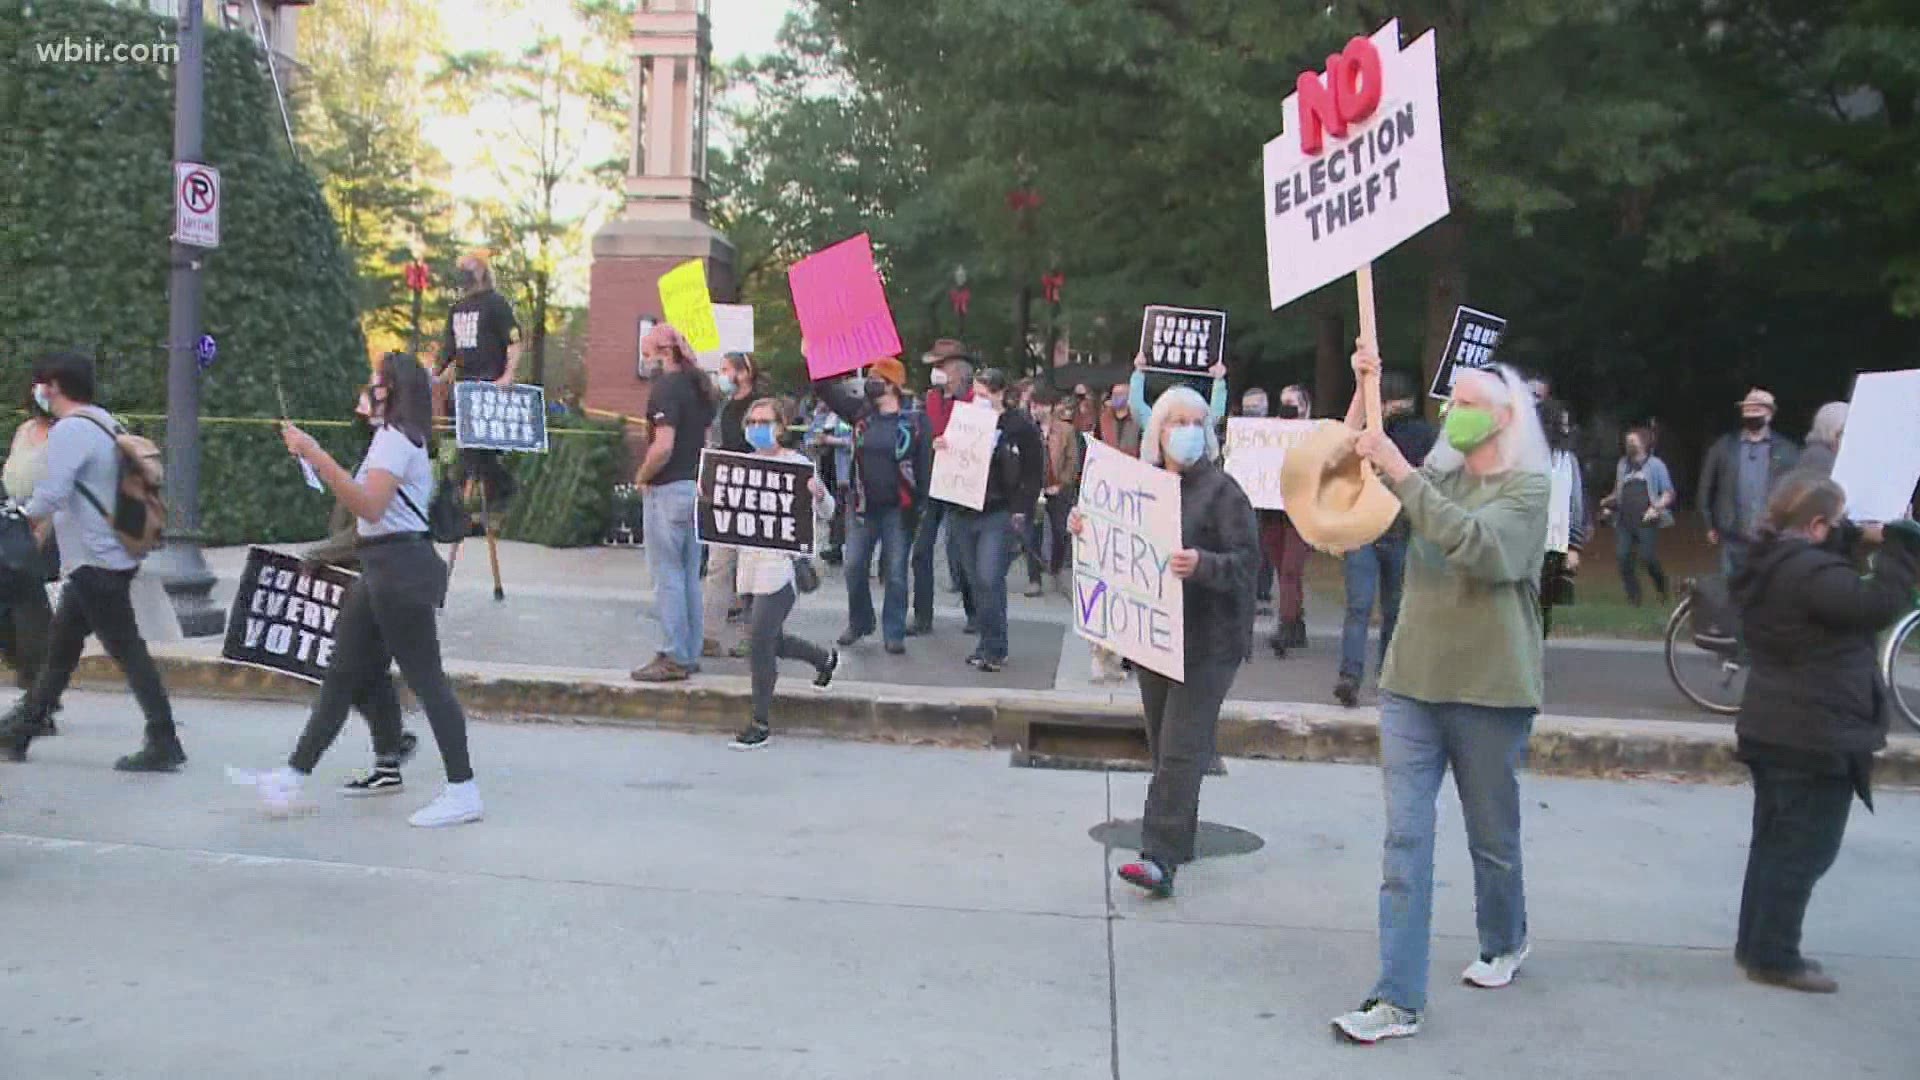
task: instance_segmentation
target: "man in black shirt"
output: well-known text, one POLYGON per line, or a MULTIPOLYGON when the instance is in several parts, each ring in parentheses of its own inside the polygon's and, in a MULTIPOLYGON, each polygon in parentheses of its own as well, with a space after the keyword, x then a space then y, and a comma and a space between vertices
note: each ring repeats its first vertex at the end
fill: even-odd
MULTIPOLYGON (((435 375, 442 381, 485 381, 504 388, 513 384, 519 353, 519 327, 511 305, 495 288, 492 272, 484 257, 470 254, 460 259, 456 266, 464 295, 451 309, 435 375)), ((463 450, 460 457, 462 477, 478 476, 482 482, 490 511, 503 511, 514 490, 514 481, 497 451, 463 450)))
POLYGON ((681 333, 663 322, 647 334, 640 346, 650 385, 648 446, 635 480, 643 490, 643 541, 656 594, 656 615, 664 632, 661 648, 650 663, 631 672, 632 679, 643 682, 681 682, 697 671, 705 637, 700 571, 701 550, 696 527, 698 460, 715 413, 715 390, 709 376, 698 367, 694 350, 681 333))

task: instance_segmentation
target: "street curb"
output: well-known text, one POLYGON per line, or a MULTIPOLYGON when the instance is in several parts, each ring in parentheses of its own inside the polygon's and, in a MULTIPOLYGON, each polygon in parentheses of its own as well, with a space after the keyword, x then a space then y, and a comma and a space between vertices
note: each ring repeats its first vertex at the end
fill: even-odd
MULTIPOLYGON (((1042 731, 1088 731, 1116 737, 1139 732, 1138 709, 1056 693, 988 694, 929 688, 847 684, 826 692, 779 693, 775 708, 779 725, 790 730, 852 740, 1027 751, 1042 731), (929 694, 947 695, 950 700, 927 700, 929 694)), ((603 678, 449 673, 461 702, 474 718, 519 723, 614 723, 731 733, 744 725, 751 700, 745 678, 703 676, 694 683, 654 686, 603 678)), ((1733 729, 1726 725, 1541 717, 1531 737, 1529 771, 1542 774, 1594 778, 1659 776, 1695 782, 1719 783, 1746 780, 1748 770, 1735 758, 1733 729)), ((1345 710, 1306 704, 1228 703, 1216 734, 1218 753, 1228 758, 1370 765, 1378 760, 1377 714, 1372 710, 1345 710)), ((316 687, 267 670, 210 659, 156 655, 166 684, 173 694, 308 704, 316 687)), ((1878 757, 1874 780, 1887 787, 1920 787, 1920 740, 1900 738, 1878 757)), ((124 678, 108 658, 89 655, 76 673, 76 684, 88 689, 125 692, 124 678)))

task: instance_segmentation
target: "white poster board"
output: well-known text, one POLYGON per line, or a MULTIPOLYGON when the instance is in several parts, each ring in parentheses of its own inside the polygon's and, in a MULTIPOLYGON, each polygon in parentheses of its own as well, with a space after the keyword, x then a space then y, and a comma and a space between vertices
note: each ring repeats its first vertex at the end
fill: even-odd
POLYGON ((731 353, 741 353, 751 355, 756 351, 754 309, 751 305, 713 304, 713 310, 720 341, 719 350, 722 354, 731 353))
POLYGON ((1236 417, 1227 422, 1225 454, 1225 471, 1241 486, 1256 510, 1285 510, 1281 487, 1281 471, 1288 450, 1308 437, 1320 422, 1308 420, 1267 419, 1236 417))
POLYGON ((1832 477, 1847 493, 1847 515, 1855 521, 1882 523, 1907 518, 1916 482, 1920 482, 1920 370, 1860 373, 1857 377, 1832 477))
POLYGON ((1171 556, 1181 548, 1181 497, 1179 477, 1089 438, 1077 510, 1084 522, 1081 534, 1074 538, 1074 616, 1076 633, 1090 642, 1171 679, 1184 682, 1184 584, 1168 569, 1171 556))
POLYGON ((945 448, 935 451, 930 477, 929 497, 978 511, 983 508, 992 454, 998 434, 998 414, 988 406, 977 402, 956 404, 943 437, 945 448))
MULTIPOLYGON (((1300 89, 1282 101, 1283 133, 1266 144, 1264 156, 1267 249, 1271 305, 1276 309, 1364 266, 1445 216, 1449 210, 1438 101, 1435 37, 1431 30, 1402 52, 1397 20, 1390 21, 1369 39, 1379 62, 1377 104, 1357 122, 1344 120, 1335 98, 1364 99, 1374 96, 1348 74, 1355 69, 1343 61, 1331 82, 1325 73, 1302 73, 1298 85, 1309 86, 1314 98, 1303 119, 1300 89)), ((1354 60, 1369 55, 1369 50, 1351 43, 1342 57, 1354 60)))

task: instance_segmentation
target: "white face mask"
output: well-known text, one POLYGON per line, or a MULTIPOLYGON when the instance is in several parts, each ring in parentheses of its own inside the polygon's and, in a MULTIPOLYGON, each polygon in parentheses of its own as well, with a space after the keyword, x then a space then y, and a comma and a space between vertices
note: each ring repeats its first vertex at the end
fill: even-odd
POLYGON ((930 373, 931 384, 936 387, 944 387, 947 382, 947 375, 944 369, 936 368, 930 373))
POLYGON ((38 408, 44 412, 51 412, 50 396, 46 387, 41 384, 35 384, 31 391, 33 400, 38 408))

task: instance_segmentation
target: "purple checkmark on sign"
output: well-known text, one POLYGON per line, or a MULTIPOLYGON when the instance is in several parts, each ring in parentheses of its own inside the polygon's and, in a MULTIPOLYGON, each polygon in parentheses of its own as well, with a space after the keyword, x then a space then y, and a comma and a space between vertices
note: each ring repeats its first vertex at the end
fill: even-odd
POLYGON ((1083 598, 1080 603, 1082 625, 1090 624, 1091 615, 1097 606, 1101 597, 1107 589, 1107 584, 1103 581, 1097 583, 1090 593, 1083 592, 1083 598))

